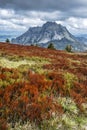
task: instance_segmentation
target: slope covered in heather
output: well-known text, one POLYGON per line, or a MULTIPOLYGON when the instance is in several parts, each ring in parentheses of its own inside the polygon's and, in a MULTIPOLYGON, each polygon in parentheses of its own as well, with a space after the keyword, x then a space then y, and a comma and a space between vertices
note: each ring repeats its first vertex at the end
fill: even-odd
POLYGON ((0 43, 0 129, 5 130, 24 130, 22 129, 29 130, 60 130, 58 129, 65 130, 86 130, 87 128, 87 53, 69 53, 65 51, 47 49, 33 46, 27 46, 11 44, 4 43, 0 43))

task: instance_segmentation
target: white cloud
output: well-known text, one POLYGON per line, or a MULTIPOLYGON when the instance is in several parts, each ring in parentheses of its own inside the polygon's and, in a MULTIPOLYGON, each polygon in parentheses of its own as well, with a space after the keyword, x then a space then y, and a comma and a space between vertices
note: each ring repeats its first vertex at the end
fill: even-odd
POLYGON ((79 34, 83 33, 81 34, 85 33, 83 34, 87 33, 87 18, 82 18, 74 17, 70 17, 68 18, 64 21, 62 21, 62 24, 68 28, 68 31, 69 29, 71 33, 75 34, 79 34))
POLYGON ((55 21, 59 24, 61 24, 65 26, 71 33, 75 35, 82 34, 87 34, 87 18, 82 18, 74 17, 70 17, 68 18, 63 21, 55 21))
POLYGON ((35 18, 46 19, 44 20, 49 19, 54 20, 59 18, 59 19, 63 17, 64 17, 64 13, 63 13, 59 11, 45 12, 37 11, 39 12, 34 11, 30 11, 26 13, 28 17, 29 16, 35 18))
POLYGON ((8 9, 0 9, 0 17, 4 18, 8 18, 13 17, 15 13, 14 10, 8 9))
POLYGON ((1 18, 0 23, 0 31, 19 31, 19 30, 23 31, 25 28, 26 30, 25 26, 21 26, 13 23, 8 20, 9 21, 5 20, 2 20, 1 18))
POLYGON ((6 9, 8 10, 4 9, 0 9, 0 25, 1 23, 0 29, 4 29, 3 28, 8 30, 9 29, 13 30, 14 29, 18 30, 17 29, 23 30, 27 29, 32 26, 39 26, 43 25, 46 21, 54 21, 61 18, 62 17, 62 13, 58 11, 50 12, 52 13, 48 12, 42 12, 38 11, 40 12, 32 11, 28 11, 19 13, 21 12, 14 12, 14 10, 10 10, 6 9))
POLYGON ((39 26, 43 25, 46 21, 55 21, 59 24, 61 24, 67 27, 71 33, 75 34, 78 33, 86 33, 87 31, 87 18, 84 18, 68 16, 66 13, 58 11, 49 12, 35 11, 28 11, 22 12, 24 11, 19 12, 21 11, 15 12, 14 10, 10 9, 0 9, 0 30, 4 30, 17 31, 25 32, 29 27, 35 26, 39 26))

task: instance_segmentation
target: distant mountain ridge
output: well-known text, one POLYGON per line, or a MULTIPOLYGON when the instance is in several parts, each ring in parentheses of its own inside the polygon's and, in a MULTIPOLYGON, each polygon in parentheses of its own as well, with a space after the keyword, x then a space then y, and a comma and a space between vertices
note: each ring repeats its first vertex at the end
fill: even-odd
POLYGON ((76 37, 78 41, 83 43, 87 45, 87 36, 80 36, 76 37))
POLYGON ((87 50, 87 46, 79 41, 68 31, 66 27, 65 27, 60 24, 55 23, 57 22, 47 22, 41 27, 30 27, 25 33, 18 37, 14 39, 12 39, 12 43, 16 43, 26 45, 37 44, 43 47, 47 47, 50 42, 52 42, 54 45, 56 49, 64 49, 68 44, 72 45, 73 49, 77 51, 82 51, 87 50))

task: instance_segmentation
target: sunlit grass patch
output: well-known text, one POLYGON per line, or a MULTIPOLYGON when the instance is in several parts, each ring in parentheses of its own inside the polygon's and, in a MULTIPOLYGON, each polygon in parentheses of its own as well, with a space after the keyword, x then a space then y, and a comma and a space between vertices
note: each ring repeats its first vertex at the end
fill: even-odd
POLYGON ((0 65, 7 68, 16 68, 21 65, 24 65, 28 64, 30 66, 36 63, 33 61, 22 60, 20 61, 11 61, 5 58, 0 58, 0 65))
POLYGON ((76 81, 78 81, 78 78, 73 74, 66 72, 68 73, 64 73, 64 77, 66 90, 67 91, 69 92, 72 87, 73 89, 73 83, 76 81))
POLYGON ((50 62, 46 60, 48 59, 36 57, 26 58, 28 59, 24 58, 20 59, 21 58, 17 59, 17 62, 15 59, 13 60, 14 59, 10 60, 12 59, 8 60, 10 59, 4 57, 0 57, 0 66, 8 68, 17 68, 22 65, 26 65, 30 67, 35 65, 36 66, 38 67, 48 63, 50 62))

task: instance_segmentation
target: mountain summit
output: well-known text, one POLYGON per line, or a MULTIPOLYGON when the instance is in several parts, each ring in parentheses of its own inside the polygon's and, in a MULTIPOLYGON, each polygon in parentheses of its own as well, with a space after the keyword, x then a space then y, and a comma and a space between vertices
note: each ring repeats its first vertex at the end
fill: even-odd
POLYGON ((57 22, 47 22, 41 27, 31 27, 23 34, 15 39, 12 39, 12 43, 16 43, 26 45, 37 44, 44 47, 47 47, 50 42, 52 42, 54 44, 55 48, 60 49, 64 49, 68 44, 72 45, 73 49, 78 51, 82 51, 86 49, 87 49, 86 45, 85 45, 81 43, 68 31, 66 27, 65 27, 60 24, 55 23, 57 22))

